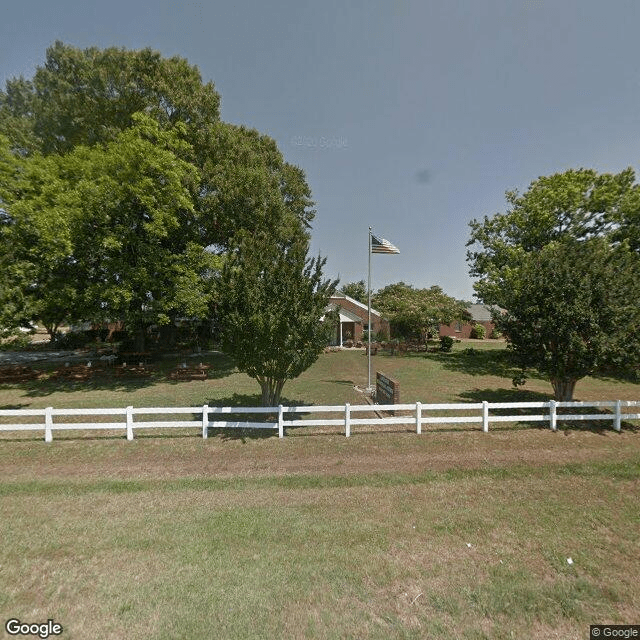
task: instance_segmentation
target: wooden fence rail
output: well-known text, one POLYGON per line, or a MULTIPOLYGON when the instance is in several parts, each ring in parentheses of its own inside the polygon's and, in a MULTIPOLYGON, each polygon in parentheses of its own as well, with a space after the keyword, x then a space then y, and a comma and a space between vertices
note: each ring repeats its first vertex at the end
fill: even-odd
POLYGON ((640 401, 618 401, 591 402, 544 402, 428 404, 417 402, 413 404, 316 406, 242 407, 218 407, 205 405, 197 407, 147 407, 64 409, 32 409, 0 410, 0 432, 44 430, 45 442, 52 442, 54 430, 124 430, 128 440, 134 439, 134 429, 175 428, 196 427, 201 429, 202 437, 207 438, 209 428, 273 429, 282 438, 286 427, 339 426, 344 428, 345 437, 350 437, 352 425, 411 425, 419 435, 426 424, 481 424, 484 432, 488 432, 490 423, 509 422, 548 422, 551 429, 557 430, 558 421, 597 420, 610 420, 615 431, 620 431, 622 420, 639 420, 640 413, 622 413, 622 407, 640 407, 640 401), (592 408, 607 409, 608 413, 593 413, 559 414, 557 409, 592 408), (62 421, 58 418, 66 417, 87 419, 93 416, 121 417, 119 421, 62 421), (490 414, 494 410, 504 411, 510 409, 542 410, 542 412, 530 414, 490 414), (295 418, 296 414, 315 414, 339 414, 339 417, 295 418), (253 422, 241 418, 253 414, 267 415, 267 421, 253 422), (40 417, 40 422, 4 422, 10 418, 25 418, 40 417), (477 415, 428 415, 433 412, 462 412, 472 412, 477 415), (190 419, 178 420, 165 418, 175 414, 190 415, 190 419), (380 418, 380 412, 392 412, 390 416, 380 418), (164 419, 147 419, 155 414, 164 419), (234 420, 221 418, 234 415, 238 418, 234 420), (363 413, 370 414, 365 417, 354 417, 363 413), (143 415, 146 419, 135 419, 143 415))

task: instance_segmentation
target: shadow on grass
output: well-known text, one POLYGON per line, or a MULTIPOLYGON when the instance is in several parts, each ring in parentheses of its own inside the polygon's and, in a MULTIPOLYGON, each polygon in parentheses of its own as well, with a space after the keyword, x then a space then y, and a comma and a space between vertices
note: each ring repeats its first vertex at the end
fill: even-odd
MULTIPOLYGON (((250 428, 234 427, 209 427, 208 436, 218 436, 225 440, 239 440, 243 441, 278 437, 278 429, 267 426, 277 423, 278 417, 277 411, 269 413, 229 413, 221 414, 209 413, 209 421, 216 421, 245 422, 262 423, 265 427, 250 428)), ((261 407, 261 394, 241 394, 235 393, 231 396, 209 400, 208 404, 212 407, 235 407, 246 408, 261 407)), ((310 403, 297 399, 282 397, 280 403, 284 406, 308 406, 310 403)), ((288 413, 284 412, 284 420, 299 418, 309 414, 303 413, 288 413)), ((295 429, 295 427, 290 427, 286 430, 295 429)))
POLYGON ((410 357, 417 358, 425 358, 439 363, 444 369, 472 376, 496 376, 511 379, 520 371, 512 361, 510 352, 505 349, 494 349, 480 350, 471 347, 447 353, 440 352, 434 353, 411 354, 410 357))
MULTIPOLYGON (((483 389, 475 389, 459 393, 458 397, 464 401, 479 402, 485 401, 492 403, 539 402, 547 402, 552 398, 547 394, 529 390, 512 388, 487 388, 483 389)), ((502 410, 508 414, 513 413, 515 409, 502 410)))
POLYGON ((74 393, 80 391, 106 390, 116 392, 130 392, 156 384, 159 380, 154 376, 135 378, 120 378, 108 374, 99 375, 83 381, 78 380, 72 381, 55 378, 42 379, 20 384, 20 388, 25 389, 30 397, 45 397, 55 393, 74 393))
MULTIPOLYGON (((585 406, 587 407, 579 407, 557 408, 557 425, 559 430, 568 430, 590 432, 601 434, 612 431, 614 415, 612 411, 606 408, 585 406), (570 415, 603 415, 603 420, 562 420, 562 413, 570 415)), ((490 403, 547 402, 551 400, 552 396, 538 392, 520 389, 488 389, 476 389, 460 393, 459 397, 463 400, 470 400, 475 403, 485 401, 490 403)), ((490 415, 514 415, 519 416, 549 414, 549 410, 545 408, 497 408, 490 411, 490 415)), ((550 421, 528 422, 524 421, 516 423, 529 428, 550 429, 550 421)), ((640 432, 640 426, 628 421, 624 421, 624 413, 621 429, 625 431, 640 432)), ((499 430, 501 422, 489 427, 493 430, 499 430)))
MULTIPOLYGON (((174 380, 170 376, 177 366, 184 362, 186 358, 177 356, 170 358, 165 358, 153 369, 150 375, 136 377, 116 376, 114 369, 105 369, 97 372, 91 377, 86 380, 67 380, 50 376, 13 384, 11 386, 23 389, 32 397, 45 397, 55 393, 74 393, 80 391, 88 391, 103 390, 115 392, 134 392, 140 389, 151 387, 159 383, 178 385, 189 381, 174 380)), ((209 365, 208 379, 212 380, 225 378, 233 374, 236 370, 235 364, 227 355, 217 353, 199 357, 198 361, 209 365)), ((42 369, 43 373, 50 374, 54 371, 52 367, 47 370, 42 369)), ((10 385, 2 385, 1 389, 10 385)))

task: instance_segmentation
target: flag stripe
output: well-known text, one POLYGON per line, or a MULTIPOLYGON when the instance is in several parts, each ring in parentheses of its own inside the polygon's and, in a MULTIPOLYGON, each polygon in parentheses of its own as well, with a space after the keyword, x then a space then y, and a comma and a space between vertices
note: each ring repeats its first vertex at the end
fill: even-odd
POLYGON ((379 238, 371 234, 371 253, 399 254, 401 252, 394 245, 387 240, 383 238, 379 238))

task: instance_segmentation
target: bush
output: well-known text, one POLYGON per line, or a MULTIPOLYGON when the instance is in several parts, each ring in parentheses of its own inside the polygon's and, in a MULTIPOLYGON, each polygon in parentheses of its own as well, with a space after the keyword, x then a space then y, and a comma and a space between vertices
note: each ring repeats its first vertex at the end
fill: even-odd
POLYGON ((490 336, 491 339, 501 339, 503 336, 503 334, 496 328, 494 328, 490 336))
POLYGON ((56 349, 65 349, 63 350, 79 349, 85 347, 87 344, 94 343, 99 333, 95 330, 83 330, 79 331, 70 331, 64 334, 58 334, 54 345, 56 349))
POLYGON ((18 351, 26 349, 31 343, 31 338, 29 334, 18 333, 12 336, 5 340, 0 341, 0 350, 7 351, 18 351))
POLYGON ((481 324, 477 323, 472 329, 470 336, 470 338, 483 340, 486 336, 486 328, 481 324))
POLYGON ((450 336, 441 336, 440 341, 440 350, 443 352, 451 352, 454 344, 454 339, 450 336))

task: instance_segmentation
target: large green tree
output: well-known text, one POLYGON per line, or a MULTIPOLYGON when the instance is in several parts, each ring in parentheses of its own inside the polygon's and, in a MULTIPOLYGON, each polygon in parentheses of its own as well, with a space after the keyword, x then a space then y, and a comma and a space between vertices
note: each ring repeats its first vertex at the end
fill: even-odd
POLYGON ((192 139, 197 136, 199 130, 219 120, 219 96, 212 83, 203 83, 198 69, 179 57, 165 58, 149 48, 134 51, 115 47, 104 49, 94 48, 81 49, 58 42, 47 49, 45 64, 37 68, 32 80, 20 78, 8 80, 5 91, 0 92, 0 128, 12 141, 14 148, 26 150, 36 148, 43 153, 66 153, 78 145, 89 146, 115 139, 120 132, 133 124, 133 114, 143 112, 155 119, 165 128, 180 122, 187 125, 192 139))
POLYGON ((224 267, 219 292, 219 303, 224 321, 221 328, 223 347, 232 356, 240 370, 245 372, 259 383, 261 390, 261 401, 264 406, 275 406, 279 403, 283 387, 287 380, 297 377, 315 362, 328 343, 335 326, 333 315, 326 310, 330 296, 334 293, 337 283, 323 278, 324 258, 308 258, 308 239, 303 235, 284 240, 267 232, 256 234, 245 234, 229 256, 224 267))
POLYGON ((106 144, 90 147, 78 146, 65 155, 33 156, 26 162, 19 189, 8 206, 10 221, 2 235, 3 255, 9 255, 29 278, 27 290, 32 315, 40 318, 53 336, 62 320, 126 320, 136 331, 143 349, 144 328, 152 323, 162 323, 178 312, 194 316, 203 316, 208 308, 206 272, 212 268, 213 255, 199 245, 197 233, 189 233, 194 214, 189 185, 198 179, 197 170, 175 154, 184 144, 173 131, 163 131, 148 115, 134 115, 134 125, 106 144))
POLYGON ((17 311, 42 319, 54 333, 61 320, 122 318, 142 337, 144 325, 166 322, 179 315, 201 318, 211 300, 210 285, 219 270, 220 256, 236 245, 235 235, 245 231, 253 233, 275 230, 280 237, 293 238, 307 231, 314 215, 309 188, 302 170, 285 162, 274 141, 252 129, 219 121, 219 97, 211 83, 203 83, 198 70, 179 57, 167 59, 149 49, 78 49, 56 41, 31 80, 11 79, 0 93, 0 135, 5 135, 0 161, 10 173, 1 226, 6 230, 2 250, 10 282, 0 293, 6 315, 17 317, 17 311))
POLYGON ((430 334, 437 335, 440 324, 448 324, 454 320, 468 316, 467 305, 445 294, 439 286, 419 289, 402 282, 387 286, 376 293, 371 300, 374 306, 388 318, 391 324, 392 333, 395 337, 424 339, 430 334))
POLYGON ((487 304, 496 305, 505 311, 494 316, 497 327, 505 333, 515 360, 523 370, 518 381, 523 381, 528 368, 536 369, 550 380, 557 400, 572 399, 576 381, 587 375, 611 368, 622 369, 637 366, 640 354, 638 331, 640 324, 640 308, 632 294, 640 285, 637 254, 632 251, 635 225, 640 207, 639 189, 632 169, 616 174, 601 174, 583 168, 540 178, 532 183, 526 193, 507 192, 508 210, 504 213, 471 222, 468 258, 478 297, 487 304))

